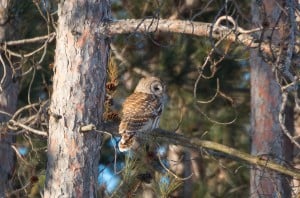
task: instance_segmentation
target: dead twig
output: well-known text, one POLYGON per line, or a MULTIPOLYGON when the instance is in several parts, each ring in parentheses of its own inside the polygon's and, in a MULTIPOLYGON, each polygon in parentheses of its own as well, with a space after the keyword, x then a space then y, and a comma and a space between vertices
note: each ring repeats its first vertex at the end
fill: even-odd
POLYGON ((46 137, 48 136, 48 133, 47 132, 34 129, 28 126, 16 121, 12 119, 10 120, 9 120, 8 124, 9 128, 15 130, 15 127, 19 127, 24 129, 28 131, 33 133, 34 134, 46 137))
POLYGON ((178 180, 182 181, 190 179, 193 175, 193 173, 187 177, 183 178, 182 178, 178 176, 166 167, 162 161, 161 160, 160 155, 157 155, 157 156, 162 167, 170 174, 178 180))
POLYGON ((52 41, 54 37, 55 39, 56 34, 57 33, 53 32, 49 34, 48 35, 31 38, 18 40, 10 41, 3 42, 5 43, 3 44, 7 46, 22 45, 32 43, 40 42, 41 41, 50 39, 48 40, 52 41))
POLYGON ((284 91, 282 94, 282 101, 279 114, 278 117, 279 115, 279 121, 281 128, 284 133, 291 141, 296 147, 300 148, 300 144, 295 140, 295 136, 294 138, 286 127, 285 124, 286 119, 285 121, 285 111, 288 99, 288 92, 284 91))

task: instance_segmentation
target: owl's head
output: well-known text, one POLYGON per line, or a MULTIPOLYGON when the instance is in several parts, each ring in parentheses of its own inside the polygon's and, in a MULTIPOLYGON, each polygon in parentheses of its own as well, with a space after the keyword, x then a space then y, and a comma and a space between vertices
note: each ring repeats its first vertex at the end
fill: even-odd
POLYGON ((149 94, 153 94, 160 97, 164 95, 166 90, 166 86, 165 85, 159 78, 155 77, 145 77, 140 80, 134 92, 140 92, 149 94))

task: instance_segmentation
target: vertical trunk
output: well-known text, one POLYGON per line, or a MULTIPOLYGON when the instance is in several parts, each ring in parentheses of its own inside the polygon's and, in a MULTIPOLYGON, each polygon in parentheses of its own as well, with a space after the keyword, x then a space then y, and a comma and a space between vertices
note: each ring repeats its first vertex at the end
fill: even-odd
POLYGON ((49 125, 48 154, 48 158, 46 182, 44 197, 96 197, 97 179, 98 165, 100 156, 101 134, 94 131, 83 133, 79 132, 81 126, 91 123, 100 128, 103 110, 103 106, 105 95, 106 67, 109 53, 109 40, 103 35, 98 34, 96 30, 99 26, 103 25, 104 21, 110 19, 110 4, 109 0, 90 0, 82 1, 76 0, 74 1, 60 1, 58 11, 57 43, 55 57, 55 71, 53 81, 53 92, 50 110, 51 114, 49 125))
MULTIPOLYGON (((8 129, 6 129, 3 124, 0 128, 0 175, 0 197, 5 197, 5 192, 9 189, 8 182, 10 177, 14 169, 15 163, 15 154, 12 148, 11 149, 11 144, 14 143, 14 137, 6 133, 8 129)), ((6 112, 12 115, 16 109, 17 105, 17 97, 19 89, 18 83, 13 81, 11 68, 8 64, 3 55, 1 53, 2 60, 0 68, 0 78, 5 80, 0 84, 1 88, 0 97, 0 109, 2 112, 6 112)), ((13 38, 7 33, 12 31, 9 23, 7 23, 9 16, 8 12, 9 2, 6 0, 0 0, 0 42, 13 38)), ((3 123, 8 121, 9 117, 4 114, 0 114, 0 122, 3 123)))
MULTIPOLYGON (((251 111, 252 143, 251 151, 253 155, 260 155, 264 158, 275 161, 282 164, 290 161, 292 156, 292 144, 284 134, 279 123, 279 119, 280 105, 282 101, 280 85, 276 81, 274 72, 272 72, 272 66, 263 61, 257 49, 255 50, 251 50, 250 62, 251 66, 251 111)), ((289 178, 275 172, 267 170, 263 168, 254 167, 251 171, 251 197, 290 197, 291 190, 289 183, 289 178)), ((274 27, 283 23, 283 18, 279 18, 283 7, 281 1, 269 0, 271 1, 252 1, 252 9, 253 23, 262 26, 274 27)), ((275 30, 273 31, 266 29, 263 39, 268 42, 270 39, 273 44, 278 44, 282 38, 281 39, 280 30, 275 30)), ((286 112, 286 120, 292 118, 291 113, 293 112, 286 112)), ((291 127, 288 128, 292 131, 291 127)))
MULTIPOLYGON (((251 51, 251 110, 252 144, 251 153, 254 155, 259 155, 270 160, 274 160, 282 164, 291 161, 292 148, 291 143, 284 134, 279 124, 278 117, 281 99, 280 88, 273 75, 271 67, 260 59, 255 51, 251 51)), ((255 167, 255 169, 251 170, 251 196, 255 197, 266 196, 276 197, 280 195, 283 197, 289 197, 290 191, 289 180, 287 177, 280 174, 255 167)))

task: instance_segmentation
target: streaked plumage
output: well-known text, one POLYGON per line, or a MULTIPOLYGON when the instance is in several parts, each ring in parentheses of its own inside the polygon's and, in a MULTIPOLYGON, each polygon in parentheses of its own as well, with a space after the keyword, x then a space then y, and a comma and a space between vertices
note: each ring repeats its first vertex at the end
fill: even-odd
POLYGON ((133 94, 128 97, 123 104, 122 117, 121 122, 119 126, 119 133, 121 134, 122 138, 119 143, 119 150, 123 152, 129 150, 129 149, 139 147, 136 139, 139 135, 138 132, 147 132, 152 130, 158 127, 159 123, 159 119, 162 112, 164 103, 166 98, 165 90, 165 86, 159 78, 153 77, 147 77, 141 79, 138 84, 133 94))

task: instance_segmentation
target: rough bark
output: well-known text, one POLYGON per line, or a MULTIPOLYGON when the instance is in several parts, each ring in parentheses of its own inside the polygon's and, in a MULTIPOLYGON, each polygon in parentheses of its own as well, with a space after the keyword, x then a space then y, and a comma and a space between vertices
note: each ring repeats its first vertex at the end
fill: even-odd
MULTIPOLYGON (((270 66, 257 57, 257 53, 252 51, 251 56, 251 110, 252 142, 251 155, 259 155, 270 160, 275 160, 277 163, 282 164, 291 161, 292 155, 292 148, 291 143, 287 137, 286 137, 281 129, 278 119, 279 109, 281 100, 280 89, 274 78, 274 75, 270 66)), ((251 197, 267 196, 276 197, 290 194, 289 180, 287 176, 284 176, 278 173, 261 168, 256 167, 251 172, 251 197)))
POLYGON ((104 35, 100 35, 96 32, 96 28, 103 25, 110 17, 110 4, 109 0, 90 0, 82 1, 76 0, 74 1, 60 1, 58 11, 57 43, 55 55, 55 71, 53 81, 53 92, 50 109, 51 113, 49 124, 48 155, 46 182, 44 197, 96 197, 98 165, 99 163, 101 143, 101 134, 92 131, 88 133, 80 133, 80 127, 89 123, 95 124, 100 129, 103 121, 101 121, 105 96, 106 68, 109 52, 109 40, 104 35))
MULTIPOLYGON (((251 153, 254 155, 260 155, 268 160, 276 161, 277 163, 284 164, 290 162, 292 157, 292 145, 288 138, 284 134, 279 123, 279 117, 280 107, 282 100, 280 84, 276 81, 275 74, 272 70, 272 65, 266 63, 261 57, 258 50, 251 50, 250 60, 251 70, 251 125, 252 129, 251 133, 252 139, 252 144, 251 153)), ((253 167, 251 171, 251 181, 250 197, 290 197, 291 190, 289 177, 284 176, 276 172, 264 169, 264 168, 253 167)), ((282 1, 262 1, 261 6, 258 1, 253 1, 252 6, 253 24, 268 25, 268 27, 274 27, 279 24, 283 23, 282 18, 279 17, 282 10, 282 1)), ((280 30, 269 31, 265 31, 263 39, 268 39, 274 44, 281 42, 282 36, 280 30)), ((290 120, 287 118, 292 118, 291 112, 286 111, 286 120, 290 120)), ((288 128, 292 131, 291 127, 288 128)))
MULTIPOLYGON (((10 187, 9 184, 9 179, 12 175, 14 170, 15 164, 15 154, 11 146, 11 144, 15 142, 15 138, 7 133, 8 131, 5 125, 1 125, 0 130, 0 166, 0 197, 5 197, 5 192, 7 192, 10 187)), ((18 82, 14 81, 13 80, 12 72, 10 67, 7 63, 5 56, 1 55, 3 62, 0 62, 0 78, 5 80, 0 85, 2 90, 0 92, 0 110, 7 113, 12 114, 15 112, 17 105, 17 97, 19 90, 18 82)), ((8 11, 9 7, 9 2, 6 0, 0 0, 0 40, 1 42, 12 38, 11 34, 9 34, 9 31, 12 32, 11 26, 12 22, 8 23, 9 17, 8 11)), ((9 116, 4 114, 0 114, 0 122, 5 123, 9 118, 9 116)))

